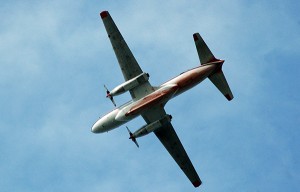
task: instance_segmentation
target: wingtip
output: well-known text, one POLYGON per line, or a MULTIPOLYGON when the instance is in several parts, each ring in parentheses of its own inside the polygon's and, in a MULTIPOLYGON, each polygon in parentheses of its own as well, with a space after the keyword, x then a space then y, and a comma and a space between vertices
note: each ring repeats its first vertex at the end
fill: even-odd
POLYGON ((231 94, 230 94, 226 94, 225 96, 229 102, 230 101, 234 98, 231 94))
POLYGON ((194 41, 198 41, 199 40, 198 35, 198 33, 194 33, 193 35, 194 41))
POLYGON ((201 180, 197 181, 196 181, 191 184, 193 184, 195 188, 200 186, 202 184, 201 180))
POLYGON ((107 11, 103 11, 100 13, 100 17, 103 19, 109 15, 109 12, 107 11))

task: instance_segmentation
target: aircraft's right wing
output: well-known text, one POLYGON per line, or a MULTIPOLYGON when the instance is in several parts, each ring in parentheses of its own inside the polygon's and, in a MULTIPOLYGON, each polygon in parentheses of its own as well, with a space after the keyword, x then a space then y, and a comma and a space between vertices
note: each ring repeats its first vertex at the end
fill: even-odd
MULTIPOLYGON (((195 187, 199 187, 202 183, 195 169, 184 148, 173 127, 171 123, 167 123, 162 127, 156 130, 155 134, 179 166, 194 186, 195 187)), ((141 115, 148 124, 165 116, 166 114, 165 110, 159 106, 155 106, 147 112, 141 115)))
MULTIPOLYGON (((113 20, 108 11, 104 11, 100 13, 100 14, 107 32, 108 36, 110 40, 114 51, 121 69, 124 77, 125 81, 127 81, 143 73, 143 72, 139 65, 128 46, 116 25, 113 20)), ((141 85, 134 88, 134 89, 130 90, 130 93, 133 99, 137 100, 150 93, 154 91, 153 90, 152 87, 148 81, 147 81, 141 85)))

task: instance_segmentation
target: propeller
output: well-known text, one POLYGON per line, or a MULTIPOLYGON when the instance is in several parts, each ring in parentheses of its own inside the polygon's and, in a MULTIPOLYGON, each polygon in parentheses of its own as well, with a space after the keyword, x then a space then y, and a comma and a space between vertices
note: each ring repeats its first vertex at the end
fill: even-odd
POLYGON ((106 86, 105 84, 104 87, 106 90, 106 95, 107 93, 106 97, 110 99, 114 106, 116 107, 116 104, 114 100, 112 94, 111 96, 110 92, 106 86))
POLYGON ((138 144, 136 139, 133 134, 129 129, 126 125, 126 127, 130 136, 129 139, 130 139, 135 143, 138 148, 139 148, 139 144, 138 144))

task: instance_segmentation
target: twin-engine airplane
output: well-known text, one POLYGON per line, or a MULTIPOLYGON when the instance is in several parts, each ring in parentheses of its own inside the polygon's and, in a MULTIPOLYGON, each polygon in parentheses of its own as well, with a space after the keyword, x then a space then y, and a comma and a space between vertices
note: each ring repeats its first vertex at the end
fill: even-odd
POLYGON ((118 29, 108 11, 103 11, 100 14, 117 58, 125 80, 126 81, 110 91, 105 87, 107 91, 107 96, 113 103, 116 107, 113 97, 129 91, 133 100, 115 109, 101 118, 92 126, 92 133, 101 133, 109 131, 141 115, 147 124, 143 126, 132 134, 127 127, 131 140, 139 147, 136 139, 153 132, 161 142, 191 182, 196 188, 202 183, 184 148, 179 139, 171 123, 172 116, 166 113, 164 107, 168 101, 198 84, 208 77, 224 96, 229 100, 233 100, 233 95, 222 71, 223 60, 216 59, 202 38, 197 32, 193 36, 201 64, 201 65, 182 73, 178 76, 157 87, 151 86, 148 73, 143 72, 118 29))

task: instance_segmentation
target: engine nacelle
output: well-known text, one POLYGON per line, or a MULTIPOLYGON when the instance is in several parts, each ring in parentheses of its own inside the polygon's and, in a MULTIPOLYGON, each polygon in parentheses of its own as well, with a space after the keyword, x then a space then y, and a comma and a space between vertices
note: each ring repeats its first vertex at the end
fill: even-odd
POLYGON ((110 90, 110 95, 113 96, 119 95, 136 87, 146 82, 149 78, 149 74, 147 73, 143 73, 127 81, 116 87, 111 91, 110 90))
POLYGON ((160 128, 171 121, 172 117, 171 115, 166 115, 166 116, 159 120, 153 122, 147 125, 145 125, 133 133, 133 137, 136 138, 146 135, 160 128))

